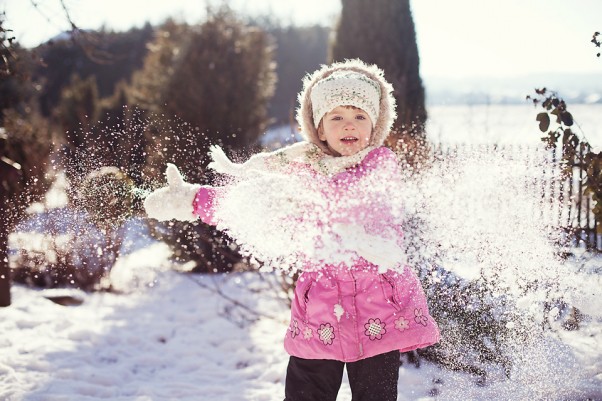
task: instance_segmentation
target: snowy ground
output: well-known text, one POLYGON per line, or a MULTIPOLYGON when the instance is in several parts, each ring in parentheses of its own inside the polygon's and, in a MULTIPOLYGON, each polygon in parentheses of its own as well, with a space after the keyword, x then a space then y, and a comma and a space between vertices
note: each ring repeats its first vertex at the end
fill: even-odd
MULTIPOLYGON (((198 275, 175 271, 168 258, 169 253, 163 244, 141 242, 116 264, 111 277, 118 292, 85 293, 73 290, 38 290, 16 285, 12 288, 13 304, 0 310, 0 399, 9 401, 126 400, 146 401, 155 400, 282 400, 287 358, 282 346, 282 339, 287 326, 288 310, 277 292, 269 288, 270 274, 240 273, 224 275, 198 275), (53 302, 47 298, 66 294, 82 300, 82 304, 65 306, 53 302), (228 296, 249 306, 253 311, 242 309, 214 292, 218 287, 228 296), (252 311, 264 315, 258 320, 252 311)), ((399 400, 510 400, 535 399, 524 385, 532 382, 537 390, 548 380, 551 387, 557 386, 549 378, 527 366, 530 377, 515 381, 500 379, 479 387, 476 378, 464 373, 446 371, 426 362, 419 368, 406 362, 400 369, 399 400)), ((557 398, 547 393, 543 399, 573 400, 602 399, 602 326, 599 321, 591 321, 579 331, 562 333, 571 353, 579 362, 582 378, 578 383, 580 388, 568 389, 573 396, 557 398)), ((338 400, 350 400, 349 385, 344 381, 338 400)), ((574 368, 567 368, 567 374, 574 374, 574 368)), ((561 365, 566 361, 560 358, 555 362, 561 365)))
MULTIPOLYGON (((253 273, 218 275, 193 275, 170 270, 165 247, 157 244, 130 254, 126 262, 115 268, 118 285, 130 291, 119 293, 86 293, 70 290, 36 290, 17 285, 13 286, 13 305, 0 311, 0 399, 5 400, 234 400, 277 400, 283 398, 283 387, 287 358, 282 346, 282 338, 287 327, 288 309, 273 290, 266 289, 266 282, 253 273), (256 322, 252 313, 236 307, 212 291, 216 286, 265 316, 256 322), (45 298, 69 294, 84 301, 81 305, 62 306, 45 298)), ((409 369, 403 371, 403 399, 417 399, 427 394, 437 369, 409 369)), ((341 400, 349 399, 347 384, 341 392, 341 400)))

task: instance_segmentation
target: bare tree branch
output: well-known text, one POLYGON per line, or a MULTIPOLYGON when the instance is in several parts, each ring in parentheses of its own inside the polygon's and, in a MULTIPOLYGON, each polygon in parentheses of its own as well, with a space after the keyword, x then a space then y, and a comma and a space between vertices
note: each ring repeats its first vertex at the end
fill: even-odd
POLYGON ((236 299, 231 297, 223 292, 222 288, 213 280, 214 284, 215 285, 211 286, 207 284, 200 281, 194 279, 191 275, 187 274, 186 277, 199 286, 213 293, 218 295, 227 301, 231 304, 242 309, 258 318, 265 318, 273 320, 279 322, 283 322, 283 319, 270 315, 260 312, 252 308, 240 301, 236 299))
MULTIPOLYGON (((68 34, 73 43, 81 47, 88 58, 93 61, 99 64, 111 64, 114 62, 114 58, 112 54, 102 48, 102 41, 92 32, 80 29, 73 19, 69 10, 64 0, 59 0, 64 15, 70 27, 68 34)), ((30 0, 30 3, 50 24, 55 25, 53 21, 41 8, 39 3, 34 0, 30 0)))

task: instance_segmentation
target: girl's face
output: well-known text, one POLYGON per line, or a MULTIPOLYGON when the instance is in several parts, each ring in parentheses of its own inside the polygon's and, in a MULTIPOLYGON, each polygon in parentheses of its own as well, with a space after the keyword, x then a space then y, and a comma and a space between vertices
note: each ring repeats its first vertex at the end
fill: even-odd
POLYGON ((372 122, 369 116, 361 109, 350 106, 338 106, 324 115, 318 130, 319 139, 326 142, 331 151, 337 156, 350 156, 366 148, 369 144, 372 128, 372 122))

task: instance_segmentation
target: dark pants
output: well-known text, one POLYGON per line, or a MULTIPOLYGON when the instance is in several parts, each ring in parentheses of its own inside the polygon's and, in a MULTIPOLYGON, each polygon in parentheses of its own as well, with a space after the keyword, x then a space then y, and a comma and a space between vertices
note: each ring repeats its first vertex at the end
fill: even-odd
POLYGON ((397 401, 397 387, 400 363, 400 351, 393 351, 354 362, 346 363, 334 360, 318 360, 304 359, 292 356, 290 358, 287 370, 285 389, 285 401, 335 401, 342 381, 344 367, 346 366, 353 401, 397 401))

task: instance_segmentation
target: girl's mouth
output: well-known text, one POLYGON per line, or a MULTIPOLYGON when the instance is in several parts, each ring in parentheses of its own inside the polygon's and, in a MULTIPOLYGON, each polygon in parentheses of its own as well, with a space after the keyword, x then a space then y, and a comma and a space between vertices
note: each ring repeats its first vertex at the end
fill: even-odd
POLYGON ((358 138, 350 136, 346 137, 341 138, 341 141, 345 143, 353 143, 359 140, 358 139, 358 138))

